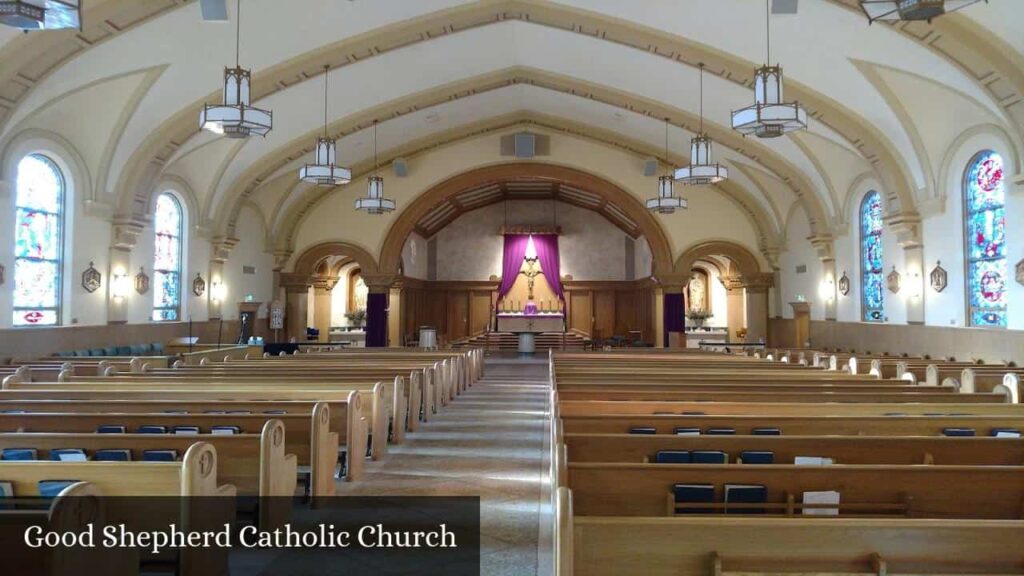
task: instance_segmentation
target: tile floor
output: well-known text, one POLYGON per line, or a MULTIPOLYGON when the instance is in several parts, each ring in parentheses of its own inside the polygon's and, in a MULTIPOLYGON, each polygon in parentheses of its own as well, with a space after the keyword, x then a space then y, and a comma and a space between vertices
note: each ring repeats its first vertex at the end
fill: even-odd
POLYGON ((487 359, 484 377, 417 431, 408 435, 405 444, 390 447, 387 455, 378 462, 368 462, 364 481, 339 484, 339 495, 423 495, 480 496, 481 503, 481 576, 528 575, 546 576, 552 573, 550 533, 549 438, 548 403, 550 390, 546 354, 535 358, 491 357, 487 359))

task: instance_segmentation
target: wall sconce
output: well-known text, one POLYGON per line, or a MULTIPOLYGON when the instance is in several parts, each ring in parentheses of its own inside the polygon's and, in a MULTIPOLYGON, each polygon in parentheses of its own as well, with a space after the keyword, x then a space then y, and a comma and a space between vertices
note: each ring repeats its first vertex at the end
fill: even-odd
POLYGON ((128 296, 130 287, 128 274, 122 269, 118 269, 112 274, 111 293, 114 299, 118 301, 122 301, 128 296))
POLYGON ((226 293, 226 288, 225 284, 221 281, 214 281, 211 286, 210 295, 211 293, 211 299, 215 302, 221 302, 225 299, 226 293))

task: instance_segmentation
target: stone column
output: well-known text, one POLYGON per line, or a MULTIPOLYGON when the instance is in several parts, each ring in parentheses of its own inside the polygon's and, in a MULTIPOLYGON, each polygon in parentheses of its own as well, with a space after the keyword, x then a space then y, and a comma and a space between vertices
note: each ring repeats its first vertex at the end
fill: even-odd
POLYGON ((238 238, 216 237, 211 241, 211 254, 209 274, 210 281, 208 293, 208 312, 209 319, 222 319, 224 314, 224 304, 230 300, 231 289, 238 291, 240 287, 232 287, 227 285, 224 270, 224 265, 227 261, 231 251, 238 242, 238 238))
POLYGON ((744 284, 741 277, 737 276, 723 277, 721 279, 726 289, 727 301, 727 341, 741 341, 737 333, 746 326, 745 301, 744 284))
POLYGON ((391 288, 397 278, 393 275, 371 274, 363 273, 362 277, 368 289, 367 306, 366 347, 389 347, 388 324, 388 310, 391 288))
MULTIPOLYGON (((108 269, 106 273, 107 303, 107 324, 125 324, 128 320, 128 309, 133 298, 152 297, 151 293, 141 296, 134 290, 134 278, 131 272, 131 254, 146 224, 140 220, 128 218, 129 219, 115 219, 112 228, 112 241, 109 251, 108 269), (118 295, 115 287, 119 288, 123 294, 118 295)), ((185 300, 187 278, 181 278, 181 302, 185 300)), ((152 268, 149 273, 152 280, 152 268)))
POLYGON ((281 273, 280 278, 281 284, 285 291, 285 336, 288 341, 294 338, 296 342, 303 342, 306 338, 306 326, 308 303, 308 293, 313 281, 310 277, 301 274, 281 273))
POLYGON ((902 212, 891 216, 886 219, 886 226, 896 234, 897 241, 904 251, 904 270, 899 271, 902 277, 902 286, 898 296, 905 300, 907 324, 924 324, 925 320, 924 294, 925 286, 925 268, 923 249, 923 244, 921 238, 921 217, 915 213, 902 212))
POLYGON ((327 342, 329 339, 329 333, 331 324, 332 304, 332 291, 338 281, 338 277, 325 276, 327 277, 316 277, 313 282, 314 294, 314 326, 319 332, 319 342, 327 342))
POLYGON ((766 342, 768 335, 768 293, 773 284, 774 277, 773 273, 760 273, 753 276, 743 276, 741 281, 743 282, 746 314, 745 321, 747 329, 746 343, 766 342))

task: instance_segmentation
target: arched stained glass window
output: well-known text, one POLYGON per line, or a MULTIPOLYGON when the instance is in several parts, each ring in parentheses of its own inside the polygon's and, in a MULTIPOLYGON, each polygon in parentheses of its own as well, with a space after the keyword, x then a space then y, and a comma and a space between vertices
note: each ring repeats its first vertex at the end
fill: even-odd
POLYGON ((30 154, 18 163, 16 181, 14 294, 13 299, 13 326, 57 325, 60 321, 62 274, 63 212, 65 181, 59 169, 53 161, 39 154, 30 154))
POLYGON ((183 217, 181 206, 178 200, 171 193, 163 193, 158 197, 155 214, 154 298, 153 321, 171 321, 178 320, 180 316, 181 256, 182 250, 181 242, 183 217))
POLYGON ((984 151, 977 155, 967 169, 964 188, 965 240, 966 245, 968 321, 971 326, 992 327, 1005 327, 1007 322, 1006 282, 1008 274, 1006 256, 1005 227, 1005 193, 1002 158, 996 152, 984 151))
POLYGON ((885 280, 883 270, 883 245, 882 241, 883 221, 881 195, 876 191, 872 191, 867 194, 862 202, 860 212, 862 287, 862 312, 863 320, 871 322, 880 322, 884 320, 884 296, 885 280))

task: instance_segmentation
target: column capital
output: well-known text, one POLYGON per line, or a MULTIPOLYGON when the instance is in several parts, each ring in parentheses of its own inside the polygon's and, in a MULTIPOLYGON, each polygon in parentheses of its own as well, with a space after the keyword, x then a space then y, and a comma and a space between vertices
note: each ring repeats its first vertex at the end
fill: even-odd
POLYGON ((218 236, 211 239, 211 260, 222 263, 227 261, 231 252, 240 240, 232 237, 218 236))
POLYGON ((745 286, 742 276, 738 275, 732 276, 721 276, 720 280, 728 292, 731 291, 743 289, 745 286))
POLYGON ((774 287, 774 273, 757 273, 749 275, 741 275, 740 280, 744 289, 751 293, 767 293, 770 288, 774 287))
POLYGON ((678 293, 682 292, 689 282, 690 278, 690 274, 662 274, 654 277, 656 284, 662 288, 665 293, 678 293))
POLYGON ((923 245, 921 227, 922 221, 920 215, 915 212, 901 212, 885 217, 885 225, 896 234, 898 244, 905 249, 918 247, 923 245))
POLYGON ((272 254, 274 259, 273 270, 282 270, 292 256, 293 252, 289 250, 274 250, 272 254))
POLYGON ((807 238, 808 240, 815 249, 818 257, 822 262, 834 261, 834 237, 830 234, 821 234, 807 238))
POLYGON ((362 278, 368 289, 368 293, 389 293, 390 289, 398 279, 398 276, 394 274, 363 274, 362 278))
POLYGON ((327 293, 331 292, 339 281, 339 276, 319 276, 312 279, 312 284, 315 290, 319 293, 325 292, 327 293))
POLYGON ((290 273, 282 273, 280 276, 280 285, 285 288, 287 293, 303 293, 308 292, 309 287, 313 285, 313 280, 309 275, 290 273))
POLYGON ((137 243, 138 238, 141 234, 146 225, 145 221, 132 217, 115 217, 112 224, 112 237, 111 241, 112 247, 129 251, 133 249, 137 243))

